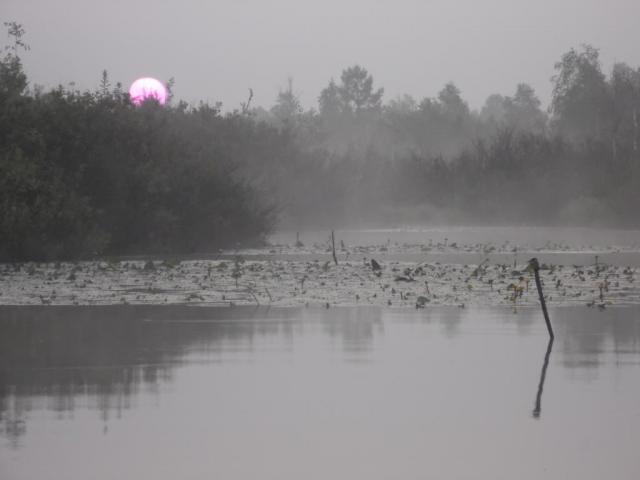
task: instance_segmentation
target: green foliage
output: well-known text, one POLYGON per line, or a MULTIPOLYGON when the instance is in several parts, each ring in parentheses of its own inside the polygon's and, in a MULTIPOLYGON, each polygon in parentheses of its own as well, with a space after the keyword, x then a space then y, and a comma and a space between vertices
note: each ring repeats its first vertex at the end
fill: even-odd
POLYGON ((278 120, 282 127, 287 128, 292 128, 295 126, 297 119, 303 112, 300 101, 293 91, 293 81, 290 77, 288 80, 287 88, 280 91, 277 97, 276 104, 271 109, 271 114, 278 120))
POLYGON ((340 95, 345 109, 357 113, 370 110, 378 110, 381 106, 381 101, 384 91, 383 87, 373 91, 373 79, 366 69, 356 65, 346 69, 342 72, 341 79, 340 95))
POLYGON ((381 102, 384 90, 382 87, 374 91, 373 86, 373 77, 365 69, 357 65, 344 69, 341 75, 341 84, 337 86, 332 79, 329 85, 321 93, 319 98, 320 104, 320 111, 324 113, 334 113, 345 114, 350 113, 357 114, 368 111, 377 110, 381 109, 381 102))
POLYGON ((532 87, 525 83, 519 83, 513 97, 504 97, 500 95, 491 95, 487 100, 480 114, 480 118, 484 122, 487 132, 494 135, 499 129, 509 128, 519 132, 528 133, 545 134, 547 125, 547 116, 541 109, 541 103, 532 87))
POLYGON ((557 72, 553 79, 554 85, 553 90, 552 107, 558 132, 573 139, 587 137, 600 137, 604 129, 604 124, 609 121, 608 116, 608 104, 606 78, 601 69, 598 50, 589 45, 584 45, 581 51, 573 49, 563 55, 560 61, 556 63, 555 68, 557 72))
POLYGON ((0 241, 0 258, 12 260, 81 257, 104 254, 171 252, 180 253, 207 251, 236 244, 261 242, 273 226, 275 211, 236 172, 246 157, 264 161, 263 151, 279 136, 278 131, 266 129, 257 134, 253 123, 236 115, 222 116, 217 108, 202 104, 197 107, 162 107, 153 101, 147 101, 139 108, 133 106, 119 84, 112 88, 105 71, 97 92, 80 92, 59 87, 48 92, 31 94, 26 91, 26 78, 16 51, 21 44, 21 28, 12 26, 17 43, 0 63, 0 241))
MULTIPOLYGON (((512 96, 491 95, 480 112, 472 111, 455 83, 447 83, 436 96, 418 100, 406 95, 382 105, 383 88, 374 88, 374 78, 360 65, 344 69, 338 83, 332 80, 319 96, 319 111, 303 109, 290 81, 278 94, 273 108, 249 108, 249 100, 240 111, 222 115, 220 105, 175 103, 163 107, 151 100, 136 108, 118 83, 113 86, 105 70, 95 92, 82 92, 59 87, 46 92, 29 90, 19 53, 27 49, 21 25, 9 23, 10 42, 0 63, 0 258, 13 260, 141 253, 188 253, 261 242, 279 220, 282 226, 298 229, 306 227, 330 228, 353 223, 461 222, 546 223, 573 221, 637 226, 640 206, 640 70, 618 62, 608 78, 601 70, 597 50, 588 46, 567 52, 557 64, 550 118, 545 114, 533 89, 525 83, 518 84, 512 96)), ((238 262, 234 263, 234 279, 243 274, 238 262)))

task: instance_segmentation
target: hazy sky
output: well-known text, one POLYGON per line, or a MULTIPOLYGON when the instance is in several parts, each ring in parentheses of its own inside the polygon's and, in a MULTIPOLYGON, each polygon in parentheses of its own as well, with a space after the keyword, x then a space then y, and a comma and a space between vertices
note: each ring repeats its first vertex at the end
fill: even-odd
POLYGON ((343 68, 357 63, 370 70, 377 85, 385 87, 385 101, 405 92, 419 99, 435 95, 447 81, 453 80, 474 109, 480 107, 490 93, 512 94, 518 82, 526 81, 534 87, 545 105, 549 99, 554 63, 570 48, 588 42, 599 48, 606 72, 614 61, 625 61, 634 66, 640 66, 640 0, 320 0, 179 0, 175 1, 71 0, 0 0, 0 20, 22 22, 32 49, 23 56, 31 82, 47 86, 74 81, 80 89, 97 87, 102 69, 108 70, 112 79, 121 81, 126 87, 138 76, 153 76, 164 81, 174 76, 176 97, 188 100, 222 101, 226 109, 236 108, 247 96, 247 87, 254 88, 256 105, 270 106, 290 75, 305 107, 316 107, 318 95, 332 77, 338 78, 343 68))

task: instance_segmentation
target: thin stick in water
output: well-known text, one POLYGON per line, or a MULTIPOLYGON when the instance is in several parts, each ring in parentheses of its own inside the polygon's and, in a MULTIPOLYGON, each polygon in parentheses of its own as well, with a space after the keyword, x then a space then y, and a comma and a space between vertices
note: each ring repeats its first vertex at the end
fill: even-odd
POLYGON ((332 250, 333 259, 336 265, 338 265, 338 262, 336 254, 335 245, 335 237, 333 229, 331 232, 332 250))
POLYGON ((545 300, 542 289, 539 273, 539 264, 537 258, 532 258, 529 262, 529 268, 533 270, 535 280, 543 313, 548 331, 550 338, 554 340, 554 335, 552 327, 548 313, 545 300))

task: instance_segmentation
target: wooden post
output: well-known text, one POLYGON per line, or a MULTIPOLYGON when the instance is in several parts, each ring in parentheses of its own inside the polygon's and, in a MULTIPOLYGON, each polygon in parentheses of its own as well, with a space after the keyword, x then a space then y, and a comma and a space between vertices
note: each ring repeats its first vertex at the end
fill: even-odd
POLYGON ((333 259, 336 265, 338 265, 338 262, 336 254, 335 245, 335 239, 334 232, 332 229, 331 233, 332 247, 332 251, 333 259))
POLYGON ((554 339, 554 335, 547 309, 546 304, 543 293, 539 273, 539 264, 537 258, 532 258, 529 262, 529 268, 533 270, 536 284, 543 313, 548 331, 549 335, 552 340, 554 339))

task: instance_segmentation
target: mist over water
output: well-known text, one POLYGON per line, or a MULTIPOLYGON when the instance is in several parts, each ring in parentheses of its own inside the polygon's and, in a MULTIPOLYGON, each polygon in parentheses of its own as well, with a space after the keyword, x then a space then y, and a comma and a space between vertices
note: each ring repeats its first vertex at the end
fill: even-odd
POLYGON ((9 39, 2 62, 3 102, 7 107, 2 118, 3 186, 0 201, 8 207, 0 210, 0 259, 8 261, 44 260, 139 254, 186 254, 261 245, 273 231, 376 227, 497 225, 614 228, 637 228, 640 203, 640 74, 637 66, 621 60, 605 70, 597 46, 586 44, 558 53, 551 78, 552 94, 549 108, 544 107, 535 89, 524 80, 513 85, 512 92, 490 94, 480 108, 472 108, 455 80, 445 82, 434 95, 388 97, 379 77, 356 61, 335 71, 317 93, 317 106, 304 108, 291 77, 268 104, 256 104, 254 87, 248 87, 246 99, 229 112, 216 102, 189 103, 174 96, 174 80, 166 79, 167 105, 152 98, 142 103, 131 99, 124 85, 104 70, 95 88, 84 91, 71 85, 48 90, 33 87, 23 59, 29 53, 28 32, 19 22, 8 22, 9 39))
POLYGON ((6 36, 0 47, 0 479, 66 479, 424 479, 640 479, 640 315, 640 63, 637 1, 513 0, 300 2, 292 0, 179 3, 5 0, 1 8, 6 36))

